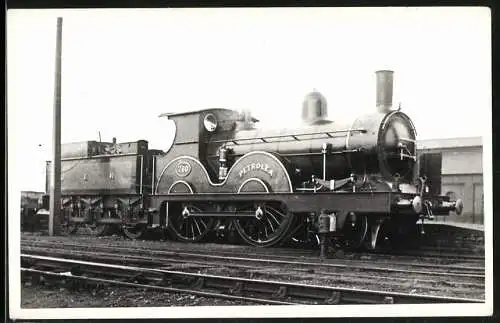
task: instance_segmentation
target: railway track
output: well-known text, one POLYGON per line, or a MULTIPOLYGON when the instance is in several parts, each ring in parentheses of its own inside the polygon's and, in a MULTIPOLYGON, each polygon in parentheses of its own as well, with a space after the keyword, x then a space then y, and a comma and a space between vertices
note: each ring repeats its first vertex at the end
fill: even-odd
MULTIPOLYGON (((484 251, 473 250, 461 248, 453 250, 449 248, 444 251, 440 249, 427 247, 422 250, 389 251, 363 252, 346 252, 344 256, 347 259, 371 259, 375 257, 377 260, 384 259, 389 259, 394 260, 395 256, 399 260, 415 261, 435 262, 447 264, 455 262, 484 262, 484 251)), ((319 255, 319 250, 308 250, 289 248, 257 248, 249 246, 234 245, 208 244, 189 244, 172 241, 127 241, 131 245, 143 245, 148 248, 159 250, 165 249, 167 243, 169 250, 188 251, 205 251, 209 248, 219 249, 218 253, 224 252, 221 250, 226 250, 228 254, 240 252, 246 255, 257 257, 271 255, 278 258, 282 257, 287 258, 317 258, 319 255)), ((94 243, 96 238, 82 237, 50 237, 22 236, 22 242, 37 241, 42 242, 55 241, 64 243, 69 241, 88 242, 93 241, 94 243)), ((98 239, 99 245, 117 247, 122 246, 125 240, 113 240, 103 237, 102 239, 98 239)))
POLYGON ((293 280, 310 283, 349 286, 369 286, 374 289, 397 290, 403 292, 409 291, 424 293, 448 295, 457 294, 482 298, 484 293, 484 267, 476 266, 467 267, 463 265, 453 266, 426 264, 399 263, 383 262, 383 266, 373 261, 329 260, 322 262, 316 258, 306 259, 276 259, 271 255, 258 258, 244 257, 225 254, 220 256, 218 250, 209 255, 201 253, 145 249, 132 247, 100 246, 71 243, 46 244, 31 245, 24 243, 22 247, 23 252, 47 256, 71 257, 75 259, 86 260, 93 260, 118 264, 128 264, 152 267, 177 268, 194 272, 217 273, 223 272, 228 275, 247 277, 260 277, 268 279, 293 280))
POLYGON ((49 251, 30 248, 24 251, 34 254, 49 256, 70 257, 81 260, 93 260, 119 264, 139 265, 148 267, 177 268, 192 272, 212 272, 219 273, 223 272, 228 275, 246 277, 260 277, 268 279, 307 281, 312 281, 323 284, 350 285, 356 284, 380 289, 399 290, 403 292, 414 287, 421 292, 443 293, 442 287, 451 286, 462 289, 472 288, 476 291, 484 289, 484 278, 479 275, 463 275, 456 279, 448 279, 448 275, 444 274, 440 277, 433 277, 432 279, 425 275, 408 274, 404 272, 389 272, 384 275, 380 273, 372 273, 369 269, 364 272, 351 269, 347 267, 334 268, 333 272, 330 268, 323 269, 313 264, 299 268, 287 266, 283 267, 261 264, 257 266, 247 264, 253 262, 253 259, 243 259, 239 264, 229 259, 229 262, 217 261, 200 261, 189 259, 173 259, 169 257, 126 255, 117 255, 113 253, 74 251, 70 253, 66 250, 57 250, 53 249, 49 251))
POLYGON ((244 299, 254 303, 277 304, 385 304, 389 303, 400 304, 423 303, 478 303, 484 300, 472 298, 448 297, 360 289, 352 288, 334 287, 247 278, 195 273, 154 268, 118 265, 105 262, 93 262, 71 259, 22 254, 21 259, 23 265, 22 272, 26 280, 27 276, 36 281, 41 276, 47 276, 74 281, 89 281, 138 287, 160 289, 171 292, 181 292, 209 297, 244 299))
POLYGON ((186 252, 167 250, 156 250, 133 247, 128 247, 95 245, 74 243, 42 243, 32 244, 22 243, 22 248, 36 248, 41 252, 45 247, 53 252, 56 248, 61 252, 67 252, 67 250, 73 248, 73 253, 86 249, 95 252, 109 251, 113 253, 118 251, 126 255, 143 255, 146 253, 153 257, 168 257, 169 260, 176 259, 180 261, 196 260, 201 261, 216 261, 247 262, 274 265, 307 266, 338 268, 345 268, 376 271, 399 272, 429 275, 445 275, 459 277, 484 278, 484 272, 485 268, 479 264, 471 263, 467 266, 462 262, 460 265, 428 263, 419 263, 403 261, 383 259, 362 260, 342 259, 321 260, 316 257, 293 257, 269 255, 250 255, 246 252, 244 258, 238 253, 214 251, 210 254, 195 252, 186 252), (375 260, 377 264, 385 265, 385 267, 373 266, 375 260), (366 267, 370 264, 370 268, 366 267))

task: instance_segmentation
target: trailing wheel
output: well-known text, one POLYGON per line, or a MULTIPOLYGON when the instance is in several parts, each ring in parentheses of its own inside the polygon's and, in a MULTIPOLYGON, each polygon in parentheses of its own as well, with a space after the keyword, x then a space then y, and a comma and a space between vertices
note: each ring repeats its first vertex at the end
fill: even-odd
POLYGON ((180 241, 189 242, 198 242, 205 238, 209 232, 214 228, 214 218, 192 215, 203 211, 203 207, 199 205, 179 203, 171 203, 167 206, 168 212, 168 220, 167 233, 173 238, 180 241))
POLYGON ((239 211, 249 212, 248 211, 254 212, 255 216, 251 217, 241 217, 234 220, 234 225, 241 238, 247 243, 254 246, 263 247, 271 247, 281 242, 284 235, 288 233, 293 221, 293 215, 285 210, 279 202, 274 202, 258 203, 259 202, 239 208, 239 211))

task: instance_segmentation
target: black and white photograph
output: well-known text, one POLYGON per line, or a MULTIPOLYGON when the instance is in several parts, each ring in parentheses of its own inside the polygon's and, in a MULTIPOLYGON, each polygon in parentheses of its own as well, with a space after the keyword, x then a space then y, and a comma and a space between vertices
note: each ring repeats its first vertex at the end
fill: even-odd
POLYGON ((491 11, 488 7, 329 7, 321 8, 8 9, 7 13, 8 239, 9 312, 12 319, 189 318, 485 316, 493 315, 493 253, 491 11))

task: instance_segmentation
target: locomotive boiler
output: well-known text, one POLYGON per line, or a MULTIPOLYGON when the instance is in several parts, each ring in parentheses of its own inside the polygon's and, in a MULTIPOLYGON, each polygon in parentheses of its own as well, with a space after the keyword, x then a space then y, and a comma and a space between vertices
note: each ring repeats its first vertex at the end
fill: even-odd
POLYGON ((314 91, 305 97, 302 113, 303 124, 298 128, 260 129, 254 116, 227 109, 210 109, 161 115, 175 122, 176 131, 173 144, 167 152, 150 150, 144 141, 137 142, 136 149, 124 152, 119 144, 98 146, 91 153, 86 147, 84 156, 67 156, 67 168, 77 176, 63 184, 64 206, 68 211, 68 223, 98 223, 103 231, 112 225, 123 227, 128 237, 138 238, 150 227, 164 228, 173 239, 191 242, 200 241, 214 234, 239 237, 248 244, 265 247, 295 240, 315 240, 320 226, 319 219, 327 217, 330 221, 329 229, 346 248, 357 248, 363 246, 373 249, 381 239, 395 242, 409 236, 417 226, 417 220, 431 219, 435 215, 447 215, 451 210, 460 215, 463 207, 462 200, 452 201, 441 193, 435 182, 426 180, 440 177, 441 168, 421 169, 416 149, 417 133, 411 119, 399 109, 392 109, 393 71, 377 71, 376 104, 372 112, 360 116, 350 125, 328 119, 327 101, 319 92, 314 91))
MULTIPOLYGON (((217 168, 218 156, 221 148, 230 152, 232 158, 236 159, 256 150, 273 152, 287 159, 294 168, 292 176, 297 180, 302 181, 310 180, 312 175, 324 180, 331 178, 347 178, 352 173, 370 176, 379 176, 382 180, 393 181, 395 176, 408 181, 412 179, 416 157, 416 131, 409 117, 399 111, 381 111, 361 116, 352 124, 339 124, 319 118, 314 118, 312 122, 296 129, 262 130, 249 130, 221 132, 211 136, 207 146, 209 162, 212 168, 217 168)), ((318 100, 315 104, 325 104, 318 100)), ((318 94, 313 92, 313 97, 318 94)))

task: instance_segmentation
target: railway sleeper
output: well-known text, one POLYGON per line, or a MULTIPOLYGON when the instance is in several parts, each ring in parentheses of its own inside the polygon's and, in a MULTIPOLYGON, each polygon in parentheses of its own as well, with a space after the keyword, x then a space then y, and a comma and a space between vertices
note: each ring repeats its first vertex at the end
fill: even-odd
POLYGON ((287 293, 288 291, 286 286, 280 286, 278 290, 274 294, 273 292, 273 296, 274 298, 283 299, 287 296, 287 293))
POLYGON ((198 290, 203 289, 205 285, 205 279, 203 277, 199 277, 199 278, 195 280, 191 287, 198 290))
POLYGON ((229 291, 230 294, 234 294, 238 295, 243 293, 244 289, 244 284, 241 282, 237 282, 234 288, 230 288, 229 291))
POLYGON ((339 292, 333 291, 335 292, 332 292, 331 296, 325 300, 325 303, 329 305, 336 305, 340 303, 341 299, 341 293, 339 292))
POLYGON ((149 279, 146 278, 143 273, 139 273, 137 274, 132 276, 132 279, 131 277, 130 282, 141 284, 147 284, 149 283, 149 279))

